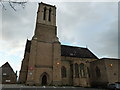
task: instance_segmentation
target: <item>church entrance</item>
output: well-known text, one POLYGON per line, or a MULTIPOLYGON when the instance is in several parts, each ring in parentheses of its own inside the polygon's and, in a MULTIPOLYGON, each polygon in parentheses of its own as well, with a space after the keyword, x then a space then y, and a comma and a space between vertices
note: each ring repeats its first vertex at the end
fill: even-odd
POLYGON ((47 76, 45 75, 43 75, 42 80, 42 85, 47 85, 47 76))

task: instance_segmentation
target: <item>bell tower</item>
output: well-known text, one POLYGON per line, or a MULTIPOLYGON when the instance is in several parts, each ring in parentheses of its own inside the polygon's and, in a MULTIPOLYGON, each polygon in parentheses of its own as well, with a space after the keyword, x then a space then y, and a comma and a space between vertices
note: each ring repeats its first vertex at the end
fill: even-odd
POLYGON ((56 28, 57 30, 56 23, 56 8, 57 7, 53 6, 47 4, 41 3, 40 2, 37 14, 37 18, 36 23, 37 21, 36 28, 34 38, 36 38, 41 41, 50 42, 54 42, 54 39, 57 39, 56 32, 57 34, 56 28))
POLYGON ((46 4, 40 3, 42 4, 39 4, 38 12, 36 13, 38 13, 37 18, 37 23, 42 23, 43 24, 56 26, 56 8, 57 7, 46 4))
POLYGON ((40 3, 38 8, 36 24, 36 27, 34 35, 31 41, 31 45, 29 59, 28 66, 28 70, 26 84, 33 85, 42 85, 46 84, 47 85, 61 85, 61 45, 57 37, 56 17, 56 7, 54 6, 43 3, 40 3))

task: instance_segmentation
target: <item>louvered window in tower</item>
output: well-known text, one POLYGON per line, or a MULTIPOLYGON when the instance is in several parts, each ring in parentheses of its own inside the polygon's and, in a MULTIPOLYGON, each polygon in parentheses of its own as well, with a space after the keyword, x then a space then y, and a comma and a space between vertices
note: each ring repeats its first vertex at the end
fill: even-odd
POLYGON ((51 21, 51 7, 49 10, 49 14, 48 21, 51 21))
POLYGON ((43 20, 47 19, 46 18, 46 6, 44 9, 43 16, 43 20))

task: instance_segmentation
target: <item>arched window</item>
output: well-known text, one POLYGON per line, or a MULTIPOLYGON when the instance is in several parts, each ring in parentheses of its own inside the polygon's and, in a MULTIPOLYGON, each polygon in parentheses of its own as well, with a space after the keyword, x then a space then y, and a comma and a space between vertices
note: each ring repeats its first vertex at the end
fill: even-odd
POLYGON ((61 72, 62 78, 63 78, 67 77, 66 73, 66 69, 63 65, 61 68, 61 72))
POLYGON ((90 78, 90 71, 88 67, 87 68, 88 77, 90 78))
POLYGON ((96 66, 96 71, 95 69, 96 73, 96 77, 99 77, 97 78, 101 77, 101 73, 99 68, 100 67, 96 66))
POLYGON ((44 9, 43 16, 43 20, 47 19, 46 18, 46 6, 44 9))
POLYGON ((51 7, 49 10, 49 14, 48 21, 51 21, 51 7))
POLYGON ((78 65, 79 64, 75 63, 75 78, 79 78, 79 72, 78 65))
POLYGON ((73 64, 71 64, 70 67, 70 71, 71 73, 70 74, 72 79, 73 77, 73 64))
POLYGON ((81 63, 80 66, 80 73, 81 77, 85 77, 85 67, 83 63, 81 63))

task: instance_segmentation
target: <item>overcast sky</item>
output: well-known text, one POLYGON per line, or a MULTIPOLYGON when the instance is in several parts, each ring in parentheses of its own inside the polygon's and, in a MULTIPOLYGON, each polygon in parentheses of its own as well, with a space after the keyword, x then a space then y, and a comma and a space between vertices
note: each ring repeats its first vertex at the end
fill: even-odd
MULTIPOLYGON (((57 9, 57 27, 58 35, 59 39, 62 44, 75 46, 84 47, 88 46, 86 47, 89 49, 99 58, 107 57, 108 58, 118 58, 118 3, 116 2, 88 2, 65 2, 52 2, 48 4, 56 5, 57 9)), ((6 62, 8 61, 14 69, 19 71, 24 54, 24 51, 27 38, 31 39, 34 34, 35 24, 36 21, 37 3, 28 3, 26 4, 24 9, 20 6, 19 5, 15 5, 16 10, 18 11, 14 11, 8 4, 9 3, 4 3, 5 7, 0 12, 2 11, 2 13, 0 13, 0 66, 6 62)))

